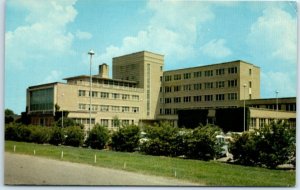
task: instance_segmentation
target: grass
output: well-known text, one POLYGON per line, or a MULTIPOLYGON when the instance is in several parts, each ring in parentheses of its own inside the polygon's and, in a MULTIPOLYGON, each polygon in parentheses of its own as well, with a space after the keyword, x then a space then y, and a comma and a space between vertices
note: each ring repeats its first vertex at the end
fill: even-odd
POLYGON ((184 159, 145 155, 138 153, 126 153, 103 150, 97 150, 82 148, 78 148, 62 146, 42 145, 30 143, 7 141, 5 143, 5 152, 14 152, 14 144, 16 147, 16 153, 21 154, 33 155, 34 149, 37 154, 35 156, 47 157, 47 158, 73 162, 86 164, 110 168, 119 169, 140 173, 168 177, 175 177, 175 170, 177 179, 185 180, 209 186, 281 186, 285 187, 295 186, 295 170, 273 170, 255 167, 248 167, 228 164, 211 161, 208 162, 196 160, 188 160, 184 159), (97 157, 97 163, 94 163, 94 157, 95 153, 97 157), (64 156, 61 160, 61 152, 64 151, 64 156))

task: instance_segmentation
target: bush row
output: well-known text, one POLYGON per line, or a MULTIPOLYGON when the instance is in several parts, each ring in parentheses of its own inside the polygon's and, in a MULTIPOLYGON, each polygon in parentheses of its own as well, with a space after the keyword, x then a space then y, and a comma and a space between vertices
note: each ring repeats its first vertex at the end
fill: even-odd
POLYGON ((239 136, 235 136, 232 143, 230 144, 229 151, 233 154, 233 158, 235 162, 242 165, 257 166, 264 166, 270 168, 275 168, 279 165, 289 163, 295 166, 296 150, 296 141, 295 134, 296 136, 295 128, 289 128, 288 123, 280 122, 274 122, 262 128, 251 132, 246 132, 239 136))
POLYGON ((5 139, 8 140, 28 142, 39 143, 39 144, 48 143, 55 145, 59 145, 62 144, 77 147, 83 145, 84 135, 83 129, 82 129, 78 126, 73 126, 65 128, 53 127, 46 127, 30 125, 24 125, 12 123, 11 123, 5 126, 5 139))
POLYGON ((173 127, 168 123, 167 122, 163 123, 157 124, 151 127, 145 127, 146 137, 147 137, 141 145, 141 151, 147 154, 153 155, 168 156, 183 156, 187 158, 206 160, 209 160, 218 157, 221 149, 222 144, 217 143, 216 135, 220 134, 222 132, 221 129, 216 126, 209 125, 205 126, 200 126, 194 129, 188 129, 173 127))

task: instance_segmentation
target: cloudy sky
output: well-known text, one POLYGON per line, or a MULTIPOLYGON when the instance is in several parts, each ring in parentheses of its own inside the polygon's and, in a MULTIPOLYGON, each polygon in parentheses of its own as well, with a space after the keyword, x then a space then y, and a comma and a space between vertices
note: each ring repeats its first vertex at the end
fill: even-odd
POLYGON ((89 74, 89 58, 87 53, 91 48, 96 52, 92 73, 97 74, 97 65, 104 62, 110 65, 113 57, 144 50, 151 51, 165 55, 165 70, 184 68, 241 59, 261 67, 261 98, 275 97, 275 90, 279 90, 279 97, 285 97, 296 96, 297 71, 297 6, 295 2, 263 2, 221 1, 217 2, 185 1, 140 1, 120 0, 103 1, 95 0, 6 0, 5 39, 5 108, 10 108, 16 113, 24 112, 26 105, 26 90, 28 86, 57 81, 63 82, 62 78, 83 74, 89 74))

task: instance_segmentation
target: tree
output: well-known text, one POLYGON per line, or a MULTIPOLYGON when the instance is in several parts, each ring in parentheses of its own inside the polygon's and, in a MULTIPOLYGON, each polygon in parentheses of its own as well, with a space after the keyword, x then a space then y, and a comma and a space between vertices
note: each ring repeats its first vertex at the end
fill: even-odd
POLYGON ((207 125, 205 126, 200 126, 194 129, 191 134, 187 136, 186 143, 187 143, 186 156, 189 158, 205 160, 209 160, 214 158, 218 155, 221 150, 222 145, 218 144, 217 143, 216 135, 220 134, 222 132, 220 128, 216 126, 211 125, 207 125))
POLYGON ((84 133, 83 129, 82 129, 78 126, 71 126, 73 127, 69 127, 64 129, 65 131, 66 136, 65 140, 65 144, 68 145, 76 147, 81 146, 83 143, 84 137, 84 133))
POLYGON ((290 128, 287 123, 279 121, 280 122, 273 122, 266 126, 252 132, 243 133, 242 136, 236 136, 233 142, 230 147, 230 151, 233 155, 235 162, 244 165, 250 165, 265 166, 269 168, 276 168, 278 165, 287 163, 293 158, 295 157, 295 130, 290 128))
MULTIPOLYGON (((78 126, 83 129, 84 127, 84 125, 76 122, 75 120, 70 118, 64 117, 63 120, 63 127, 78 126)), ((55 126, 60 127, 62 127, 62 118, 58 119, 55 123, 55 126)))
POLYGON ((112 134, 112 141, 111 145, 114 150, 119 151, 133 152, 138 146, 139 145, 140 133, 140 128, 137 126, 133 125, 130 125, 123 127, 119 130, 112 134))
POLYGON ((65 143, 64 142, 65 138, 64 133, 62 128, 58 127, 53 127, 52 130, 51 135, 49 141, 49 143, 57 146, 57 145, 65 143))
POLYGON ((94 149, 103 149, 105 146, 109 138, 109 132, 107 128, 103 126, 96 124, 92 130, 88 133, 88 136, 86 142, 87 145, 94 149))
POLYGON ((9 109, 5 109, 5 124, 6 124, 10 123, 14 121, 14 115, 15 115, 13 111, 9 109))

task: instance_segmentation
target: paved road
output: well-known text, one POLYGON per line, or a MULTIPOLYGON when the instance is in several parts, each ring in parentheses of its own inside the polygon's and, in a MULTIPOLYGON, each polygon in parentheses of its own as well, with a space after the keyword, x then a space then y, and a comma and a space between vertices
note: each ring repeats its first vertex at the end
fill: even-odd
POLYGON ((164 177, 159 177, 140 174, 118 170, 104 168, 81 164, 55 160, 25 155, 14 154, 5 152, 5 176, 4 183, 7 185, 13 184, 14 185, 65 185, 128 185, 132 186, 136 185, 159 186, 199 186, 199 184, 192 183, 164 177))

